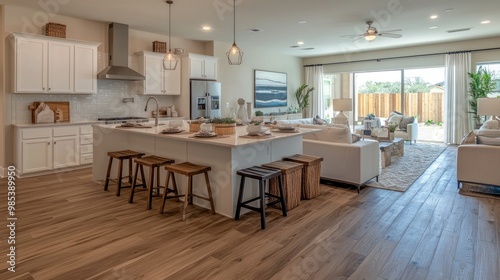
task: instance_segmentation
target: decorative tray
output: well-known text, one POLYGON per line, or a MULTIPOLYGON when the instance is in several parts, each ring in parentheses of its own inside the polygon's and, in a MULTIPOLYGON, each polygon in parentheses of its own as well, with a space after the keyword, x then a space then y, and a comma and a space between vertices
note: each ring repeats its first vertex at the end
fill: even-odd
POLYGON ((164 129, 164 130, 159 133, 162 134, 174 134, 183 132, 185 130, 179 129, 164 129))
POLYGON ((299 131, 298 129, 294 128, 292 129, 275 129, 271 130, 274 132, 283 133, 298 133, 299 131))

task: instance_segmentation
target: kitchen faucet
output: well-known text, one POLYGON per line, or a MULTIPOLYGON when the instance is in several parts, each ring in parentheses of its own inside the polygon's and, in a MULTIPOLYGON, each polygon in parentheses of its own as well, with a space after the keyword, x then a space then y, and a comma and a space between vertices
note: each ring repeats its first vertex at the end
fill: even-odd
POLYGON ((158 123, 159 109, 159 105, 158 100, 154 97, 149 97, 147 100, 145 108, 144 112, 145 111, 147 111, 148 103, 151 99, 154 99, 156 103, 156 115, 154 116, 155 118, 155 126, 156 126, 160 125, 158 123))

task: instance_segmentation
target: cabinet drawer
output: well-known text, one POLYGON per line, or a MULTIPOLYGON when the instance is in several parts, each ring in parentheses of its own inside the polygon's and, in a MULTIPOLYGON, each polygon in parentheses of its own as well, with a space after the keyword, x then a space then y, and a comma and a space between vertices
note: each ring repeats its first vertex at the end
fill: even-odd
POLYGON ((93 135, 80 135, 80 145, 92 144, 93 142, 93 135))
POLYGON ((91 134, 93 133, 93 129, 91 125, 83 125, 85 126, 80 126, 80 134, 91 134))
POLYGON ((80 158, 80 163, 81 165, 85 164, 89 164, 93 162, 93 154, 87 154, 85 155, 81 155, 80 158))
POLYGON ((25 140, 29 139, 46 138, 51 137, 51 128, 40 128, 38 129, 23 129, 22 132, 22 139, 25 140))
POLYGON ((53 135, 54 137, 67 136, 76 136, 78 133, 78 127, 74 126, 64 126, 66 127, 61 127, 53 128, 53 135))
POLYGON ((80 148, 80 154, 85 154, 92 153, 93 151, 93 145, 81 145, 80 148))

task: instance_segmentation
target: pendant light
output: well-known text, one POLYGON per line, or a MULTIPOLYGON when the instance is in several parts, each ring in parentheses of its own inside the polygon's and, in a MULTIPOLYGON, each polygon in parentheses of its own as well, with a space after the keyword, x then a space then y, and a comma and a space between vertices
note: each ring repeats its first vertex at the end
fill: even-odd
POLYGON ((233 0, 233 43, 231 47, 227 53, 226 51, 226 53, 228 60, 229 65, 239 65, 242 63, 242 59, 243 53, 237 45, 236 46, 235 39, 235 26, 236 22, 235 17, 236 19, 236 13, 235 0, 233 0))
POLYGON ((177 65, 178 61, 174 56, 172 53, 171 48, 171 6, 174 2, 170 0, 165 1, 169 6, 169 34, 168 51, 166 55, 163 60, 163 68, 166 70, 175 70, 177 65))

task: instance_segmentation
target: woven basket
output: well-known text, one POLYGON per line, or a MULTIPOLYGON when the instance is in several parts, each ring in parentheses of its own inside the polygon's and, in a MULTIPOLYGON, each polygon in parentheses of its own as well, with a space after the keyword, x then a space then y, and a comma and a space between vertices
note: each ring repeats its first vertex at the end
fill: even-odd
POLYGON ((153 52, 164 53, 168 52, 167 51, 167 44, 166 42, 154 41, 153 44, 153 52))
MULTIPOLYGON (((298 169, 293 171, 282 174, 283 188, 285 203, 286 201, 287 210, 290 210, 299 206, 301 199, 301 185, 302 169, 298 169)), ((269 180, 269 193, 276 195, 280 195, 278 181, 275 177, 269 180)), ((272 206, 278 209, 282 209, 281 202, 272 206)))
POLYGON ((214 127, 215 133, 218 135, 224 135, 235 134, 236 123, 233 123, 229 124, 212 124, 214 127))
POLYGON ((198 132, 200 129, 200 127, 202 123, 200 122, 192 122, 189 124, 190 128, 190 132, 198 132))
POLYGON ((44 27, 46 37, 47 36, 51 36, 55 37, 66 38, 66 25, 55 23, 48 22, 44 27))

